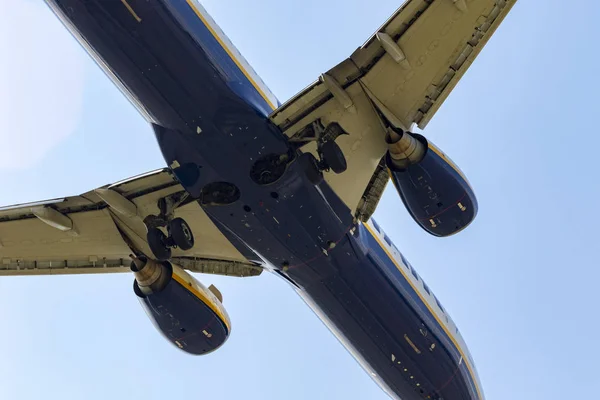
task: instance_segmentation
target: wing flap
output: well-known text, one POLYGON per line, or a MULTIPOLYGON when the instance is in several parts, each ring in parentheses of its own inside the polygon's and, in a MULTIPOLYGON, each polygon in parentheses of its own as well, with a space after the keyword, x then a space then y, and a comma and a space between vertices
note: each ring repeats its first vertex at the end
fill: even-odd
MULTIPOLYGON (((422 130, 424 128, 472 63, 514 2, 515 1, 470 1, 466 12, 457 8, 452 1, 437 1, 431 3, 423 12, 399 37, 396 42, 406 55, 411 68, 405 69, 388 56, 381 57, 362 78, 363 83, 409 128, 415 122, 422 130), (498 3, 504 3, 501 9, 498 3)), ((368 56, 355 58, 369 60, 368 56)), ((392 31, 391 37, 399 35, 392 31)))
MULTIPOLYGON (((388 106, 408 127, 415 122, 423 129, 479 53, 513 6, 516 0, 481 0, 467 2, 467 11, 461 11, 452 0, 408 0, 386 23, 347 59, 328 71, 345 89, 360 79, 367 85, 378 98, 386 100, 391 97, 398 97, 388 106), (376 37, 379 32, 385 33, 393 39, 406 56, 410 68, 400 65, 387 55, 382 44, 376 37), (436 103, 435 108, 428 104, 428 96, 436 103), (450 77, 445 76, 453 69, 450 77), (422 107, 424 112, 418 113, 422 107)), ((321 80, 317 80, 282 105, 271 114, 272 121, 285 131, 292 125, 332 98, 321 80)))

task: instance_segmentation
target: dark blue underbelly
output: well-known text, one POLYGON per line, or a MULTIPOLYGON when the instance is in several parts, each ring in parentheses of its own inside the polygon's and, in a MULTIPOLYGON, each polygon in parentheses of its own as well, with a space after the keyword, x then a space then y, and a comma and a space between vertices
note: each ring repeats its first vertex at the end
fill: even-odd
POLYGON ((477 399, 475 383, 455 346, 399 270, 364 226, 358 225, 354 235, 349 234, 341 240, 330 254, 314 261, 308 265, 291 266, 286 275, 301 287, 367 362, 369 368, 402 399, 477 399))
MULTIPOLYGON (((119 1, 47 0, 75 29, 104 62, 128 95, 150 116, 167 165, 171 166, 185 188, 199 203, 215 224, 248 259, 265 259, 291 280, 322 310, 396 396, 406 400, 442 397, 446 400, 475 399, 472 380, 458 361, 457 351, 403 283, 401 274, 382 255, 363 228, 358 227, 354 236, 348 232, 354 227, 351 213, 325 182, 317 187, 310 183, 296 162, 291 162, 277 181, 259 185, 251 173, 257 161, 266 155, 281 155, 289 152, 288 140, 265 116, 256 102, 251 101, 239 90, 234 90, 214 59, 182 23, 161 2, 129 1, 141 23, 119 1), (207 186, 222 183, 229 200, 217 205, 207 201, 207 186)), ((177 337, 173 322, 159 312, 158 318, 170 332, 170 341, 177 337)), ((187 305, 176 292, 163 301, 185 310, 187 305)), ((210 316, 202 314, 196 321, 178 318, 198 331, 210 316)), ((206 351, 200 341, 198 351, 206 351)), ((218 331, 214 340, 225 333, 218 331)), ((186 1, 177 0, 182 8, 186 1)))

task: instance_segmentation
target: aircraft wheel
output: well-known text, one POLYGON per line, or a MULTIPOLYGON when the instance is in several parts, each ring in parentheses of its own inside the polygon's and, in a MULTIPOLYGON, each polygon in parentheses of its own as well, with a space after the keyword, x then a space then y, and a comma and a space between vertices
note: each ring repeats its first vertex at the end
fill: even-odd
POLYGON ((318 161, 312 153, 303 153, 298 157, 298 161, 307 177, 312 184, 316 185, 322 182, 323 176, 319 168, 318 161))
POLYGON ((180 218, 174 218, 169 224, 170 232, 173 242, 182 250, 186 251, 191 249, 194 245, 194 237, 191 229, 184 219, 180 218))
POLYGON ((152 252, 158 261, 165 261, 170 259, 172 253, 170 248, 168 244, 168 238, 160 229, 156 228, 149 228, 147 234, 147 241, 152 252))
POLYGON ((334 141, 326 141, 321 147, 321 151, 323 159, 327 165, 331 170, 337 174, 344 172, 347 168, 347 164, 346 159, 341 149, 338 144, 334 141))

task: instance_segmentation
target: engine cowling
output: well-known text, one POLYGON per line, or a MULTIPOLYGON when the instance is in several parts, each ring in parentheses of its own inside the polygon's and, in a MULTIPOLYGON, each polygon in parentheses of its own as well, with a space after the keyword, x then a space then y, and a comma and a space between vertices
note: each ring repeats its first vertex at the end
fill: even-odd
POLYGON ((185 352, 196 355, 203 355, 211 352, 223 345, 228 338, 231 330, 231 325, 229 317, 220 299, 221 295, 215 287, 207 288, 180 267, 168 262, 159 262, 142 258, 135 258, 130 267, 135 274, 134 291, 147 314, 155 326, 167 340, 185 352))
POLYGON ((466 177, 456 164, 432 143, 428 141, 421 135, 393 130, 386 137, 389 149, 386 157, 386 161, 390 176, 403 202, 413 219, 426 231, 435 236, 442 237, 453 235, 468 226, 474 219, 477 213, 478 205, 476 197, 466 177))

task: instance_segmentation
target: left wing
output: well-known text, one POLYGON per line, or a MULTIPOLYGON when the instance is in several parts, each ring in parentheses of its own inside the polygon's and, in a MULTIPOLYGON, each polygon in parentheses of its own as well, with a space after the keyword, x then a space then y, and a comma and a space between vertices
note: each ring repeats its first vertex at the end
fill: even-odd
POLYGON ((424 128, 458 82, 517 0, 407 0, 381 28, 348 58, 324 74, 316 81, 273 112, 269 118, 293 141, 299 143, 303 151, 317 152, 313 133, 338 122, 343 132, 332 130, 329 134, 340 135, 336 141, 346 155, 348 170, 341 174, 326 173, 325 179, 337 194, 356 215, 365 222, 370 217, 388 181, 388 174, 382 159, 387 149, 384 139, 386 131, 385 121, 408 131, 414 124, 424 128))
MULTIPOLYGON (((146 238, 147 229, 144 220, 147 216, 159 214, 158 203, 159 199, 171 199, 186 193, 183 188, 172 176, 169 169, 161 169, 96 189, 80 195, 51 200, 0 208, 0 275, 38 275, 129 272, 130 254, 152 256, 146 238)), ((195 235, 195 246, 188 251, 174 250, 172 261, 190 271, 235 276, 258 276, 263 269, 243 256, 218 229, 195 201, 183 202, 175 211, 173 216, 186 218, 195 235)))

